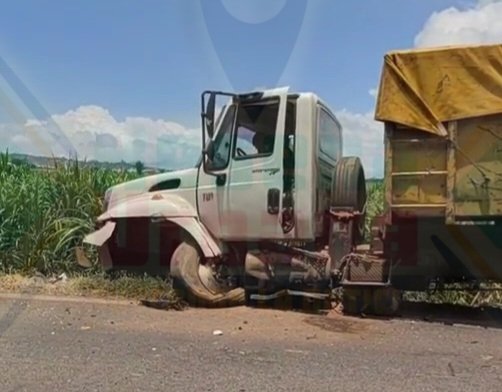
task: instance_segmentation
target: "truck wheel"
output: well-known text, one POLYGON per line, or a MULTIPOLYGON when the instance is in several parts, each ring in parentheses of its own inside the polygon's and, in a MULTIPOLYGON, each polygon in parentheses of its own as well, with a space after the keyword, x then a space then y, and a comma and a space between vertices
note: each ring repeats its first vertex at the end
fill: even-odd
MULTIPOLYGON (((366 184, 364 170, 359 157, 343 157, 337 162, 332 176, 331 189, 331 207, 334 208, 338 207, 342 208, 346 208, 350 207, 359 212, 364 213, 367 198, 366 191, 366 184)), ((365 215, 363 214, 354 222, 354 236, 356 241, 361 241, 364 237, 365 215)))
POLYGON ((245 301, 245 296, 244 289, 240 288, 235 288, 231 289, 223 283, 217 280, 212 267, 202 262, 203 259, 197 246, 191 242, 182 242, 176 249, 172 255, 170 271, 174 287, 181 297, 185 299, 190 305, 202 307, 227 307, 244 305, 245 301))

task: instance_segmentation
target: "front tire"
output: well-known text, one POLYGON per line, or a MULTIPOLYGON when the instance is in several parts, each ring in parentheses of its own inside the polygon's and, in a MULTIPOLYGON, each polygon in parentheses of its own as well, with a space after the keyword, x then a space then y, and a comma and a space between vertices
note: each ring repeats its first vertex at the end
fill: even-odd
POLYGON ((170 269, 174 287, 180 296, 184 299, 191 305, 201 307, 227 307, 244 305, 245 301, 245 296, 244 289, 240 288, 229 289, 226 285, 218 281, 214 275, 211 266, 204 264, 198 246, 190 241, 185 241, 178 246, 171 257, 171 265, 170 269))

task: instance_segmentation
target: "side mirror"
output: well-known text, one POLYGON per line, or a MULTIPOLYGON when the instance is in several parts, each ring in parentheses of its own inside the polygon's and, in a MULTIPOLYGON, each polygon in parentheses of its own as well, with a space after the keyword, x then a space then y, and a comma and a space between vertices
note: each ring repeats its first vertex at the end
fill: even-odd
POLYGON ((212 139, 214 135, 214 126, 215 110, 216 94, 214 93, 210 93, 209 99, 205 110, 205 114, 206 130, 208 135, 210 139, 212 139))

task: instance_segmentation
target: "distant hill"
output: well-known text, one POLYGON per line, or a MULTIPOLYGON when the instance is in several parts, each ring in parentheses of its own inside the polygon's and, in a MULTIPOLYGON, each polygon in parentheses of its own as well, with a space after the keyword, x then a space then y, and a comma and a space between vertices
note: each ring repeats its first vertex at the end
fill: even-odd
MULTIPOLYGON (((10 153, 8 154, 13 162, 24 163, 39 168, 46 168, 50 169, 55 167, 57 165, 63 165, 68 163, 71 161, 66 158, 37 156, 28 154, 10 153)), ((136 162, 132 163, 123 161, 119 162, 109 162, 93 160, 87 161, 79 161, 80 164, 85 167, 94 167, 115 170, 136 171, 136 162)), ((145 173, 155 173, 171 171, 155 167, 144 166, 142 171, 145 173)))

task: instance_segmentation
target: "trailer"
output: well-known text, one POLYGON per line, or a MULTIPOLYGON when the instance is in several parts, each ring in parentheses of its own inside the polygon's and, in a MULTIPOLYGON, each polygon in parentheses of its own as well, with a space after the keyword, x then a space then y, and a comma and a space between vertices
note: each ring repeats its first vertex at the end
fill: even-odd
MULTIPOLYGON (((431 287, 441 288, 444 284, 461 282, 472 283, 474 287, 482 281, 502 282, 502 45, 451 47, 393 52, 385 56, 376 109, 376 119, 385 123, 384 141, 385 151, 385 213, 374 220, 373 237, 374 250, 378 249, 378 263, 384 263, 386 272, 380 280, 399 290, 426 290, 431 287)), ((364 302, 359 291, 360 304, 364 302)), ((364 284, 356 278, 354 282, 364 284)))

